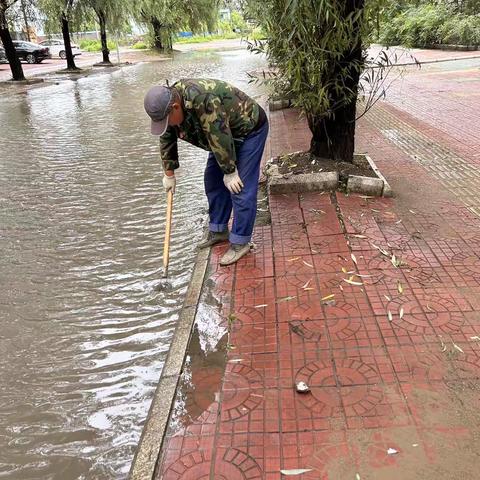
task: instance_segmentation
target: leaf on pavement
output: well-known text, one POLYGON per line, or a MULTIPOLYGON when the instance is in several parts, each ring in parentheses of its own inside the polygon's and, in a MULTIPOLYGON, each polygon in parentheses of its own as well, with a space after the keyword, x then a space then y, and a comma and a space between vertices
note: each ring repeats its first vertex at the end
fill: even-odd
POLYGON ((280 473, 287 476, 300 475, 304 473, 310 472, 314 470, 312 469, 290 469, 288 470, 280 470, 280 473))

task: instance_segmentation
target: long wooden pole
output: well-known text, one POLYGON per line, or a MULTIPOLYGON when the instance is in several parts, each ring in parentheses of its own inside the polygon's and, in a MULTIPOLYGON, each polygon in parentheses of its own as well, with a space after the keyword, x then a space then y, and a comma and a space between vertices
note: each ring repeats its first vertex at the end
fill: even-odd
POLYGON ((169 256, 170 239, 172 214, 173 206, 173 193, 171 189, 167 193, 167 207, 166 222, 165 233, 164 246, 163 259, 164 273, 164 277, 166 277, 168 272, 169 256))

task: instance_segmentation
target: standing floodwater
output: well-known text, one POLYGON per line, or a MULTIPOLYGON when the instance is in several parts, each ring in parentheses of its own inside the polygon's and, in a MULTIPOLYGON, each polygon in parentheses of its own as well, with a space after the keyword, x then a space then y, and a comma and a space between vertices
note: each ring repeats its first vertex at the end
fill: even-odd
POLYGON ((165 195, 161 186, 162 171, 157 142, 149 133, 149 120, 143 109, 143 94, 153 84, 185 77, 216 77, 232 82, 255 98, 256 87, 248 84, 247 71, 263 65, 263 59, 243 51, 194 54, 170 61, 133 66, 108 74, 96 75, 29 91, 26 95, 0 96, 0 477, 12 479, 120 479, 127 474, 168 348, 193 266, 195 246, 203 231, 206 209, 203 188, 203 170, 207 154, 185 144, 180 147, 180 164, 175 201, 168 286, 162 285, 162 259, 165 206, 165 195))

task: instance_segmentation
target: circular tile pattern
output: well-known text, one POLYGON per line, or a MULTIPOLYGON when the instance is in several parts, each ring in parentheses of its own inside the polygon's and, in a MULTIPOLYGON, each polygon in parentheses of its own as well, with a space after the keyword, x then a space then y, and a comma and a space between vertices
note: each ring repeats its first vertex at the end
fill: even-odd
MULTIPOLYGON (((348 358, 335 360, 336 376, 338 380, 338 386, 369 385, 379 383, 381 380, 375 369, 371 366, 355 358, 348 358)), ((307 364, 298 371, 295 378, 295 382, 303 381, 311 387, 336 386, 335 376, 332 364, 322 361, 315 361, 307 364)))
MULTIPOLYGON (((235 332, 241 329, 246 325, 251 324, 259 324, 264 322, 263 312, 263 308, 255 308, 251 307, 241 306, 236 308, 234 313, 235 319, 232 325, 232 331, 235 332)), ((227 324, 229 320, 225 319, 221 324, 227 324)))
POLYGON ((464 275, 471 276, 478 275, 480 272, 480 259, 477 255, 466 253, 461 253, 454 255, 451 259, 452 264, 455 265, 457 270, 464 275))
POLYGON ((336 360, 335 363, 338 381, 340 386, 367 385, 379 383, 381 380, 376 370, 371 366, 357 359, 347 358, 345 359, 336 360))
POLYGON ((380 404, 383 398, 383 393, 380 387, 372 385, 360 385, 362 386, 349 387, 345 387, 341 389, 342 402, 348 416, 365 416, 374 413, 376 406, 380 404))
MULTIPOLYGON (((417 257, 399 254, 397 258, 402 262, 397 269, 393 266, 390 259, 383 255, 374 257, 368 261, 368 271, 376 271, 375 276, 381 275, 382 277, 396 278, 401 277, 401 272, 405 271, 409 273, 409 275, 417 279, 430 279, 433 275, 433 268, 423 259, 417 257)), ((373 277, 366 277, 367 280, 371 280, 373 277)))
POLYGON ((324 318, 324 315, 318 300, 317 298, 307 299, 304 301, 300 298, 298 300, 300 303, 295 307, 293 309, 291 313, 291 319, 294 320, 320 319, 324 318), (310 300, 308 303, 306 300, 310 300))
MULTIPOLYGON (((263 478, 262 472, 258 464, 251 456, 240 450, 233 448, 229 448, 224 451, 220 451, 215 461, 215 469, 214 480, 259 480, 263 478)), ((194 480, 192 479, 206 480, 210 479, 211 462, 206 453, 200 450, 183 456, 171 465, 170 465, 161 478, 165 480, 194 480)))
MULTIPOLYGON (((300 288, 306 285, 309 288, 314 288, 309 292, 316 291, 316 284, 314 274, 311 270, 309 273, 294 273, 290 274, 290 272, 285 276, 283 277, 288 284, 297 288, 300 288)), ((301 290, 301 292, 307 293, 307 291, 301 290)))
POLYGON ((218 367, 205 367, 192 370, 192 377, 193 391, 186 392, 185 401, 185 405, 184 409, 186 414, 192 419, 201 419, 202 423, 212 423, 216 417, 216 410, 215 406, 216 398, 221 386, 221 381, 223 373, 223 369, 218 367))
POLYGON ((407 331, 418 334, 422 334, 426 333, 428 329, 431 329, 431 326, 426 315, 416 300, 408 296, 402 295, 389 302, 387 306, 385 316, 387 316, 389 310, 391 313, 393 318, 391 323, 396 326, 407 331), (403 309, 404 313, 402 318, 400 318, 400 310, 403 309))
POLYGON ((319 341, 325 334, 325 321, 320 321, 310 320, 307 322, 297 321, 293 321, 289 322, 290 329, 296 334, 303 338, 307 340, 319 341))
POLYGON ((230 295, 232 291, 233 281, 233 277, 231 272, 228 272, 217 275, 211 279, 213 283, 213 290, 218 294, 223 296, 230 295))
POLYGON ((324 307, 325 314, 327 318, 348 318, 354 316, 360 316, 360 312, 358 311, 357 307, 349 303, 337 301, 333 304, 326 304, 324 307))
POLYGON ((307 364, 298 371, 295 377, 295 383, 302 381, 311 387, 334 386, 336 385, 332 363, 321 361, 315 361, 307 364))
POLYGON ((360 319, 343 318, 341 319, 331 319, 327 320, 327 327, 331 337, 337 340, 345 340, 354 336, 362 327, 362 323, 360 319))
POLYGON ((223 389, 222 415, 228 420, 234 420, 248 414, 262 403, 263 397, 257 394, 257 390, 264 387, 262 378, 258 372, 247 366, 240 364, 233 364, 229 363, 226 368, 225 379, 223 389))
POLYGON ((381 224, 380 228, 386 240, 390 243, 397 243, 395 244, 404 243, 408 243, 411 239, 411 235, 406 231, 404 227, 400 225, 385 224, 381 224))

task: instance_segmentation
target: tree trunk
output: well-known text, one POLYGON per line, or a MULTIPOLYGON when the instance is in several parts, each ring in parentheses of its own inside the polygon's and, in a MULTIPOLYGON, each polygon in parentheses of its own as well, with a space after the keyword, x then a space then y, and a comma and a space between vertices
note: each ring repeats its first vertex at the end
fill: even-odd
POLYGON ((6 17, 5 9, 0 5, 0 38, 2 41, 5 51, 6 56, 8 60, 12 74, 12 79, 15 81, 21 81, 25 79, 22 66, 17 54, 14 46, 12 40, 9 30, 6 17))
POLYGON ((29 42, 31 41, 30 32, 30 28, 28 23, 28 19, 26 11, 25 1, 23 0, 21 0, 21 8, 23 15, 24 20, 25 28, 26 35, 29 42))
POLYGON ((67 60, 67 70, 80 70, 76 67, 71 47, 69 28, 69 22, 67 16, 63 11, 61 20, 62 22, 62 32, 65 48, 67 60))
POLYGON ((101 36, 102 53, 103 57, 103 63, 110 64, 109 54, 110 52, 108 48, 106 28, 106 16, 104 11, 98 9, 97 14, 99 20, 101 36))
MULTIPOLYGON (((356 105, 360 73, 358 66, 363 60, 363 56, 360 35, 358 34, 349 50, 345 52, 340 62, 341 65, 351 64, 352 66, 343 78, 344 88, 351 90, 355 93, 350 102, 341 106, 325 116, 307 116, 309 126, 313 136, 311 141, 310 152, 317 156, 338 161, 353 162, 355 131, 356 105)), ((364 8, 364 0, 347 0, 345 7, 345 16, 364 8)), ((331 105, 333 106, 340 101, 335 92, 331 92, 331 105)), ((334 72, 335 76, 339 72, 334 72)))
POLYGON ((154 48, 159 50, 163 50, 164 48, 162 42, 161 33, 162 25, 160 22, 157 17, 152 17, 151 22, 153 30, 154 36, 154 48))

